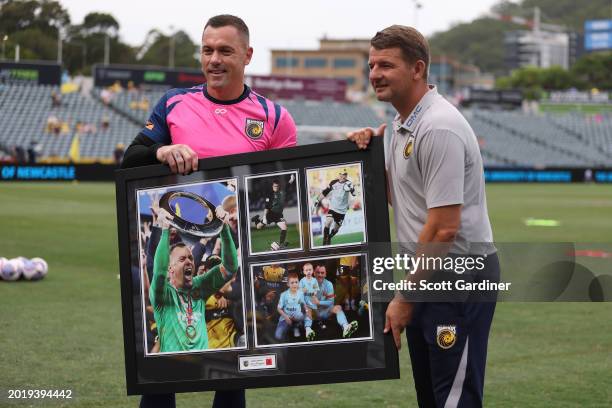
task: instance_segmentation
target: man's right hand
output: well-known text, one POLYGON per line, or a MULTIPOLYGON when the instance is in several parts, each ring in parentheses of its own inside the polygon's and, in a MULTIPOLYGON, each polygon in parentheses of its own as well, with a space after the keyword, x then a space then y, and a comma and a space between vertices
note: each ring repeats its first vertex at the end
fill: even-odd
POLYGON ((391 331, 398 351, 401 347, 401 335, 405 328, 412 320, 413 308, 414 308, 412 303, 408 302, 399 295, 397 295, 389 304, 387 308, 384 331, 385 335, 391 331))
POLYGON ((156 158, 162 163, 168 164, 173 173, 180 173, 185 175, 197 170, 198 166, 198 158, 196 153, 189 146, 182 144, 174 144, 160 147, 157 151, 156 158))
POLYGON ((377 129, 371 128, 364 128, 351 132, 347 133, 347 139, 351 141, 356 143, 359 149, 366 149, 370 142, 371 137, 376 136, 383 136, 386 128, 386 123, 382 123, 377 129))

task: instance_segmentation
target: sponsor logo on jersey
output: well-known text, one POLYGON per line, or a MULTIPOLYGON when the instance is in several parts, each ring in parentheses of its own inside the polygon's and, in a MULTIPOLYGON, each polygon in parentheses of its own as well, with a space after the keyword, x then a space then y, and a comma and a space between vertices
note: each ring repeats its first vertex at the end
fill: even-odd
POLYGON ((151 121, 147 121, 145 125, 145 127, 149 130, 153 130, 154 126, 154 125, 151 121))
POLYGON ((456 325, 449 326, 445 326, 439 325, 437 328, 436 340, 439 347, 443 349, 449 349, 455 345, 456 341, 456 325))
POLYGON ((258 139, 263 136, 264 128, 264 121, 262 120, 251 119, 247 118, 245 126, 245 131, 246 135, 253 139, 258 139))
POLYGON ((414 122, 422 110, 422 106, 420 105, 418 105, 414 110, 408 119, 405 124, 405 127, 410 127, 414 122))
POLYGON ((414 143, 415 139, 414 136, 411 135, 408 139, 405 146, 404 151, 404 158, 407 159, 409 158, 413 151, 414 147, 414 143))

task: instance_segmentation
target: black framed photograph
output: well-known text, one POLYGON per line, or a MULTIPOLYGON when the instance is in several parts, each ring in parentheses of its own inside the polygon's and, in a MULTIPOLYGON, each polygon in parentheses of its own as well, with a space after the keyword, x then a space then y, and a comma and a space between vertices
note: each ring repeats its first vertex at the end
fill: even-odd
POLYGON ((283 149, 200 160, 198 170, 188 175, 172 174, 166 166, 159 165, 116 171, 116 191, 127 394, 159 393, 269 387, 399 378, 398 354, 391 337, 383 334, 385 303, 371 300, 369 259, 376 243, 390 241, 384 170, 382 137, 364 151, 345 141, 283 149), (326 219, 329 233, 325 237, 326 219))
POLYGON ((343 163, 339 165, 310 168, 306 169, 310 214, 309 218, 310 232, 310 238, 313 248, 349 246, 366 242, 366 224, 362 185, 362 168, 361 163, 343 163))
POLYGON ((298 171, 292 171, 245 177, 246 192, 249 245, 249 254, 253 255, 294 251, 299 251, 303 249, 302 223, 300 217, 300 193, 298 171))
POLYGON ((243 291, 243 280, 239 273, 240 225, 236 187, 237 178, 137 190, 141 283, 144 331, 146 355, 201 352, 209 352, 221 349, 245 348, 244 335, 245 317, 243 291), (163 211, 173 217, 164 226, 162 221, 163 211), (227 229, 228 234, 223 234, 223 229, 227 229))
POLYGON ((334 256, 299 259, 281 262, 250 264, 251 273, 253 306, 255 342, 255 347, 302 346, 339 342, 367 341, 372 339, 372 328, 370 310, 371 301, 368 295, 368 282, 366 254, 357 253, 334 256))

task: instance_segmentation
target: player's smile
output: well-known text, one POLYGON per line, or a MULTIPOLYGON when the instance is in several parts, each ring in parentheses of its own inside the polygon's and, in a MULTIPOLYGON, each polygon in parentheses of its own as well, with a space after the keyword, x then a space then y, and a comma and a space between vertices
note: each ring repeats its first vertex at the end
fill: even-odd
POLYGON ((388 86, 387 84, 379 83, 373 83, 373 86, 374 90, 376 93, 383 92, 388 88, 388 86))
POLYGON ((227 73, 227 70, 223 68, 215 68, 217 67, 209 69, 206 71, 213 77, 218 77, 223 75, 227 73))

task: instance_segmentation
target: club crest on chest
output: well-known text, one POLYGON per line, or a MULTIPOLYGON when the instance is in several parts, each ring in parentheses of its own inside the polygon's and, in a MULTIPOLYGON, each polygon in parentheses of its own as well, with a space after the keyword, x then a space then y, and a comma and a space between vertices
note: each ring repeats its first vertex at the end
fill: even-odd
POLYGON ((263 136, 264 130, 264 120, 259 120, 247 118, 245 125, 245 131, 246 135, 252 139, 258 139, 263 136))
POLYGON ((408 159, 412 153, 414 149, 414 145, 415 137, 412 135, 410 135, 407 140, 403 153, 405 159, 408 159))

